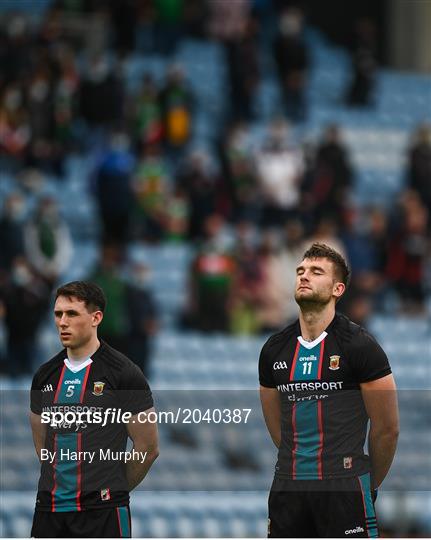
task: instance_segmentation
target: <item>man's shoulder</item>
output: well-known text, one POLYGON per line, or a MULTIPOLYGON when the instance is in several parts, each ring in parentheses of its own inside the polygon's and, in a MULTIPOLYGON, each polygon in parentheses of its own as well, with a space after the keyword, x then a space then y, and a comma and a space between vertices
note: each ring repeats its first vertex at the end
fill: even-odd
POLYGON ((107 343, 105 341, 101 341, 101 345, 99 355, 102 360, 103 358, 103 363, 111 368, 120 370, 129 367, 135 364, 124 354, 118 350, 112 347, 107 343))
POLYGON ((33 376, 33 380, 48 378, 55 372, 63 366, 64 360, 67 356, 66 350, 62 349, 50 359, 41 365, 33 376))
POLYGON ((356 350, 378 344, 374 337, 368 330, 352 321, 345 315, 337 313, 331 330, 342 348, 349 350, 356 350))
POLYGON ((300 321, 296 320, 280 331, 271 335, 267 340, 263 346, 262 350, 265 350, 265 352, 268 352, 275 348, 281 347, 285 345, 288 341, 299 334, 299 322, 300 321))
POLYGON ((128 380, 132 378, 139 378, 143 377, 141 369, 129 358, 124 354, 103 341, 100 350, 99 357, 102 361, 104 366, 111 372, 115 373, 115 378, 121 385, 121 381, 125 379, 128 380))

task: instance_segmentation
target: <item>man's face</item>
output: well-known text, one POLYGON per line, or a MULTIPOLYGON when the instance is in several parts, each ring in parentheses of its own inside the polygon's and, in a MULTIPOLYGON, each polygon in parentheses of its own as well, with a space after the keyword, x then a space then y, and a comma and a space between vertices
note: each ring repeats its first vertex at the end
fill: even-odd
POLYGON ((100 311, 89 312, 84 302, 74 297, 59 296, 55 303, 54 309, 55 323, 59 332, 59 336, 63 346, 72 350, 77 349, 89 342, 94 335, 101 320, 103 315, 100 311))
POLYGON ((316 258, 314 259, 304 259, 297 268, 296 275, 295 299, 300 307, 316 305, 324 306, 329 303, 332 299, 336 300, 344 292, 345 287, 342 283, 338 282, 334 273, 334 266, 332 262, 325 258, 316 258))

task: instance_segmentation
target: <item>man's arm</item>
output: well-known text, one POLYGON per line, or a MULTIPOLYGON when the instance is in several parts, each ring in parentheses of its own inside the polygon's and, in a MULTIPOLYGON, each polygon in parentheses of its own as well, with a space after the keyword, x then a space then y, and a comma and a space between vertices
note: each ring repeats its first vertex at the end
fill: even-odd
POLYGON ((372 474, 371 478, 372 482, 372 488, 377 489, 386 476, 393 460, 395 453, 399 431, 399 420, 396 387, 392 374, 373 381, 360 384, 363 400, 370 420, 369 443, 369 452, 371 460, 372 474))
POLYGON ((281 408, 279 392, 276 388, 272 388, 260 386, 260 398, 265 422, 271 437, 276 447, 279 448, 281 440, 281 408))
MULTIPOLYGON (((132 416, 127 426, 128 434, 133 442, 133 449, 138 452, 147 452, 143 463, 138 459, 129 461, 126 466, 127 478, 130 491, 140 484, 145 477, 153 463, 159 454, 158 445, 158 432, 157 423, 149 422, 143 422, 144 416, 142 413, 140 423, 137 415, 132 416)), ((155 408, 151 408, 144 412, 147 413, 154 412, 155 408)))
POLYGON ((30 421, 32 432, 33 440, 35 448, 39 460, 41 463, 41 449, 44 448, 46 435, 46 424, 41 423, 41 416, 30 411, 30 421))

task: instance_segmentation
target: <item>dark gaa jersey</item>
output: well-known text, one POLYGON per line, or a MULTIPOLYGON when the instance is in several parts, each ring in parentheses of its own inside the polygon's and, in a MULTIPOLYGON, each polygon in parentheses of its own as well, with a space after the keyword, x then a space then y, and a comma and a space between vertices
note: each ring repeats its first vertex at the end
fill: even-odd
POLYGON ((317 339, 310 343, 301 338, 299 320, 268 339, 262 349, 259 361, 260 385, 279 389, 281 404, 281 443, 279 449, 275 477, 282 479, 314 480, 357 476, 369 472, 369 457, 364 453, 364 449, 368 420, 360 389, 360 384, 383 377, 391 373, 387 356, 371 335, 342 315, 336 314, 330 325, 317 339))
POLYGON ((130 501, 126 476, 126 465, 127 425, 119 415, 127 412, 133 415, 153 407, 152 395, 148 384, 140 369, 126 357, 102 341, 99 348, 78 372, 68 361, 65 349, 39 368, 33 379, 31 393, 31 411, 45 418, 43 413, 67 412, 82 413, 80 422, 75 422, 72 415, 66 416, 63 423, 48 424, 37 497, 36 509, 42 511, 65 512, 126 506, 130 501), (97 415, 101 421, 96 423, 97 415))

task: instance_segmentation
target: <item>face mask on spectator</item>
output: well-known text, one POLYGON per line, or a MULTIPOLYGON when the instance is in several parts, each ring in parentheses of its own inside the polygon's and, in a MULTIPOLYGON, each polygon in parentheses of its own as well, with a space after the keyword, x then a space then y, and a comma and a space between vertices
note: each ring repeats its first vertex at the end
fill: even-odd
POLYGON ((21 201, 17 200, 13 202, 11 202, 6 211, 6 214, 10 220, 14 222, 21 222, 24 216, 24 205, 21 201))
POLYGON ((143 270, 134 271, 132 274, 132 282, 134 286, 141 289, 146 287, 149 281, 150 277, 150 271, 147 269, 141 269, 143 270))
POLYGON ((22 265, 17 265, 13 270, 12 275, 12 279, 15 284, 19 286, 25 287, 26 286, 31 282, 32 278, 31 272, 30 272, 26 266, 22 265))
POLYGON ((300 17, 293 13, 288 13, 283 16, 280 23, 280 27, 282 35, 287 36, 296 36, 300 33, 301 29, 301 21, 300 17))

